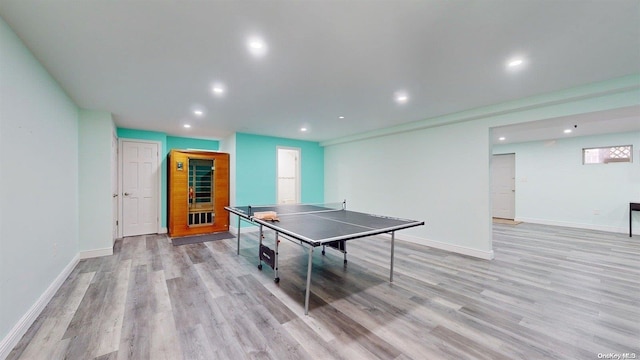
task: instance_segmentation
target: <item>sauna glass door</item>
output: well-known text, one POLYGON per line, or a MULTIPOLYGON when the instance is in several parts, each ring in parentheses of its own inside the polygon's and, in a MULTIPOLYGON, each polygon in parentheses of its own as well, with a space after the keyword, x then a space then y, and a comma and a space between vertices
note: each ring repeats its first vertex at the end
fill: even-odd
POLYGON ((210 159, 193 159, 189 158, 188 163, 188 205, 189 209, 188 214, 188 226, 195 226, 210 225, 214 223, 214 160, 210 159))

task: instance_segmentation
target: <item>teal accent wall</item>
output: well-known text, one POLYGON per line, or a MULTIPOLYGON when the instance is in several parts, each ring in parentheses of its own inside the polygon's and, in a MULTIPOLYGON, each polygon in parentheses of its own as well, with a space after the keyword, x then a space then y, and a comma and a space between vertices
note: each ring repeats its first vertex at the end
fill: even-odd
POLYGON ((141 130, 122 128, 117 128, 117 134, 119 138, 128 138, 133 139, 154 141, 158 141, 163 143, 163 151, 166 146, 166 141, 167 135, 164 133, 151 131, 141 130))
MULTIPOLYGON (((277 146, 297 148, 301 149, 301 202, 306 203, 324 203, 324 149, 317 142, 313 142, 240 133, 236 133, 236 182, 235 186, 236 196, 236 204, 240 205, 249 204, 272 204, 276 202, 276 172, 277 146)), ((167 157, 171 149, 188 149, 219 150, 219 141, 168 136, 164 133, 133 129, 117 128, 118 138, 157 141, 161 143, 162 160, 161 167, 161 226, 167 228, 167 157)))
POLYGON ((179 137, 167 136, 167 155, 170 150, 175 149, 190 149, 207 150, 211 150, 215 151, 219 150, 219 141, 215 140, 196 139, 190 138, 179 137))
POLYGON ((220 141, 169 136, 164 133, 142 130, 122 128, 118 128, 117 131, 118 138, 123 139, 131 139, 140 140, 157 141, 161 143, 161 148, 160 150, 162 155, 161 162, 161 227, 167 228, 167 161, 169 152, 173 149, 185 149, 189 148, 193 149, 214 150, 219 150, 219 142, 220 141))
POLYGON ((236 133, 236 204, 231 205, 266 204, 274 204, 277 200, 276 178, 277 152, 277 146, 297 148, 301 149, 301 203, 324 203, 324 150, 317 142, 313 142, 241 133, 236 133))

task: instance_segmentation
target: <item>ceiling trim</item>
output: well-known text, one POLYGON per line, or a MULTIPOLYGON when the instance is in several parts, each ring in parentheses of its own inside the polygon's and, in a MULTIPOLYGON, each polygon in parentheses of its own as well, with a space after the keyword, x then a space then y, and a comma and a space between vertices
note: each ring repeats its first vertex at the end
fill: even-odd
MULTIPOLYGON (((623 106, 640 105, 640 73, 615 79, 536 96, 516 100, 489 106, 464 111, 382 129, 320 142, 320 146, 329 146, 375 138, 447 125, 501 116, 579 101, 589 100, 608 96, 629 93, 634 93, 630 103, 623 106)), ((609 104, 615 107, 623 105, 609 104)), ((588 112, 597 110, 590 110, 588 112)))

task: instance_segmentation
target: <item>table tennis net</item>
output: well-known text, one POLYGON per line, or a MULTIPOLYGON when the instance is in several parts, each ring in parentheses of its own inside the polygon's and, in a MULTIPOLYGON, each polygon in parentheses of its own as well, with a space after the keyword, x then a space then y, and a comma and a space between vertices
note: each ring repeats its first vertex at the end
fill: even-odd
POLYGON ((253 216, 255 213, 272 211, 277 213, 278 216, 283 215, 306 214, 335 211, 344 210, 346 206, 345 202, 338 202, 334 203, 308 204, 284 204, 260 206, 248 206, 249 216, 253 216))

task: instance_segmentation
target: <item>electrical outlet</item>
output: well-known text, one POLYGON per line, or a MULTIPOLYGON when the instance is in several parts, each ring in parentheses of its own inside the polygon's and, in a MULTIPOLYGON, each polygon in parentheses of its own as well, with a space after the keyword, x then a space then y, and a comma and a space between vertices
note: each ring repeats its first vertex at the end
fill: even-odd
POLYGON ((593 211, 593 214, 596 215, 600 215, 600 210, 597 209, 593 211))
POLYGON ((56 257, 57 255, 57 246, 58 248, 57 242, 54 242, 53 245, 53 257, 56 257))

